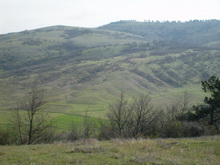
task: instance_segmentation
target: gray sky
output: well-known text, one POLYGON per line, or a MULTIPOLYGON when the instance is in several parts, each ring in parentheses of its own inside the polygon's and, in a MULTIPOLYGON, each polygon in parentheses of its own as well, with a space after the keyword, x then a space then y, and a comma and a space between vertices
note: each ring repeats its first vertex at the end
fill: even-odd
POLYGON ((159 21, 168 20, 170 21, 175 20, 186 21, 194 19, 220 19, 220 0, 0 0, 0 34, 15 32, 49 26, 56 25, 63 25, 85 27, 97 27, 112 22, 122 20, 135 20, 139 21, 150 20, 161 20, 159 21))

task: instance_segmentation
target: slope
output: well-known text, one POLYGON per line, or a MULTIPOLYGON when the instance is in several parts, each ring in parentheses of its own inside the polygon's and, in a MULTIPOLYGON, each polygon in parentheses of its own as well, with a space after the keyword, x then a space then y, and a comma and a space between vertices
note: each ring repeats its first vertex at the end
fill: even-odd
MULTIPOLYGON (((176 97, 186 90, 191 94, 193 103, 199 102, 203 96, 200 86, 200 81, 208 78, 214 74, 219 76, 220 70, 220 49, 216 46, 220 42, 213 37, 208 38, 201 44, 193 44, 201 42, 199 37, 197 42, 190 43, 180 42, 166 38, 162 40, 157 36, 147 37, 138 33, 133 33, 100 29, 95 29, 72 27, 58 26, 50 27, 16 33, 8 34, 0 36, 0 58, 1 108, 0 113, 5 115, 8 110, 15 105, 16 101, 26 92, 27 88, 32 81, 37 80, 48 90, 49 111, 56 117, 60 119, 60 115, 84 115, 86 111, 89 111, 89 115, 96 117, 103 117, 109 104, 123 91, 130 97, 135 96, 140 93, 148 93, 153 99, 155 105, 163 105, 171 99, 176 97)), ((212 34, 218 36, 219 32, 218 28, 211 24, 212 34)), ((198 36, 203 34, 202 30, 195 35, 188 26, 189 36, 198 36)), ((174 28, 172 23, 167 23, 171 27, 170 32, 174 28)), ((143 29, 143 33, 149 33, 149 29, 143 29)), ((183 41, 189 40, 184 35, 183 41)), ((154 27, 156 23, 152 23, 151 26, 154 27)), ((163 27, 163 22, 159 25, 163 27)), ((166 35, 171 37, 168 32, 166 35)))

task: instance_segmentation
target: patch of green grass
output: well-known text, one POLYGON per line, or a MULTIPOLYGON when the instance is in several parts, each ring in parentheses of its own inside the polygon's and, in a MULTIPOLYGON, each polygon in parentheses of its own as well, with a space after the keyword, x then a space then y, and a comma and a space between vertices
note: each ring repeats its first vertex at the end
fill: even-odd
POLYGON ((65 114, 61 114, 57 113, 59 114, 51 114, 51 117, 52 115, 54 122, 55 120, 56 128, 60 129, 69 130, 71 126, 72 123, 77 124, 77 126, 82 126, 83 118, 84 120, 83 116, 75 115, 65 114))
MULTIPOLYGON (((82 115, 70 114, 53 113, 50 113, 50 115, 55 123, 55 126, 57 130, 70 130, 72 125, 73 124, 77 126, 78 128, 82 128, 83 127, 83 123, 85 118, 86 117, 82 115)), ((98 122, 99 120, 99 119, 91 117, 89 118, 94 122, 98 122)))
MULTIPOLYGON (((89 100, 90 98, 91 100, 92 96, 89 96, 87 102, 88 100, 87 104, 86 102, 80 102, 73 104, 65 103, 61 103, 57 102, 55 103, 53 102, 48 104, 48 111, 52 113, 68 114, 73 115, 85 115, 88 111, 89 116, 101 118, 104 117, 104 116, 106 112, 106 105, 108 104, 99 104, 93 103, 95 104, 89 104, 89 100)), ((80 100, 80 99, 85 100, 86 98, 85 96, 81 98, 77 98, 80 100)))

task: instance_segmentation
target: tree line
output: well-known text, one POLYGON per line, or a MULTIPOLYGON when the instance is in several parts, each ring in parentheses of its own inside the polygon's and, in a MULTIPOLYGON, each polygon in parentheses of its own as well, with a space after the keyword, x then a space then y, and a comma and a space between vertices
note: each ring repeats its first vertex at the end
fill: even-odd
POLYGON ((190 97, 186 91, 183 96, 178 99, 165 108, 161 109, 157 108, 151 104, 151 98, 147 95, 140 95, 131 100, 127 100, 124 93, 121 93, 117 101, 109 105, 108 111, 106 119, 94 120, 86 113, 83 122, 83 128, 79 129, 76 124, 72 123, 70 131, 64 136, 58 135, 55 130, 56 124, 49 116, 46 110, 47 108, 45 98, 45 90, 41 88, 36 84, 32 84, 29 92, 24 96, 22 100, 18 102, 16 107, 13 111, 10 123, 12 125, 7 129, 0 129, 0 144, 25 144, 48 143, 57 140, 64 140, 73 141, 82 138, 97 138, 101 140, 116 138, 137 138, 141 137, 146 138, 156 138, 160 137, 165 138, 193 137, 205 135, 220 134, 220 81, 218 77, 212 76, 206 81, 201 81, 203 91, 208 93, 211 95, 204 98, 204 103, 196 106, 191 106, 190 101, 190 97))

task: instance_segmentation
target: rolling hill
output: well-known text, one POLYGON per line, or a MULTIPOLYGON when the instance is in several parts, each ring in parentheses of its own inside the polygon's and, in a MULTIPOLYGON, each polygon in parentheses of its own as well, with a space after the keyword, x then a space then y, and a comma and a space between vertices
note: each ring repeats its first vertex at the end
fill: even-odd
POLYGON ((103 117, 106 112, 107 106, 119 95, 121 91, 125 92, 127 96, 131 97, 141 93, 147 93, 153 98, 153 102, 159 105, 165 105, 167 101, 179 95, 186 90, 191 94, 193 103, 200 102, 204 95, 201 90, 200 81, 209 78, 212 74, 220 76, 220 21, 214 20, 207 21, 173 22, 149 22, 121 21, 113 23, 96 28, 85 28, 61 26, 56 26, 15 33, 0 35, 0 98, 0 113, 5 115, 6 113, 26 91, 31 81, 38 80, 48 91, 49 110, 54 116, 67 115, 83 115, 85 111, 89 111, 89 115, 96 117, 103 117))

